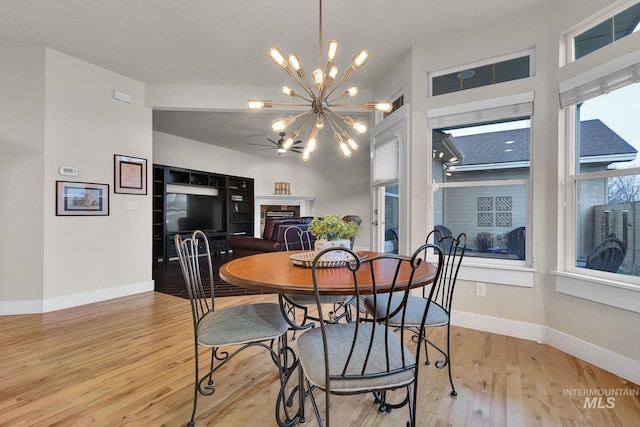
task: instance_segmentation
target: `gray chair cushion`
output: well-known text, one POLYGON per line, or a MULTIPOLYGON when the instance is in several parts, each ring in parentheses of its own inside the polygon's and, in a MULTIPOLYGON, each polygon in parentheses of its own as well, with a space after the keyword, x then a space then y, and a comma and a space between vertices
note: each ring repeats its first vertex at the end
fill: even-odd
MULTIPOLYGON (((408 368, 397 373, 353 379, 331 379, 331 391, 344 392, 360 392, 386 388, 400 387, 411 383, 414 379, 414 371, 415 359, 393 331, 379 324, 361 323, 359 327, 357 345, 346 375, 360 375, 364 358, 370 342, 372 328, 375 327, 374 351, 372 352, 365 372, 369 374, 385 372, 387 361, 384 344, 385 334, 389 344, 389 360, 391 369, 402 368, 402 352, 404 352, 405 364, 408 368)), ((322 333, 320 327, 304 332, 298 339, 298 353, 301 364, 310 382, 322 389, 326 388, 325 369, 322 333)), ((356 323, 342 324, 326 324, 327 343, 329 351, 329 371, 331 375, 340 375, 346 362, 356 330, 356 323)))
MULTIPOLYGON (((405 319, 405 327, 419 327, 428 301, 424 298, 415 296, 409 296, 407 303, 407 311, 405 319)), ((424 326, 442 326, 448 323, 449 317, 446 311, 438 304, 432 301, 429 310, 424 326)), ((377 300, 377 317, 385 317, 389 298, 389 294, 378 295, 377 300)), ((374 301, 373 296, 367 296, 364 300, 364 305, 369 312, 373 314, 374 306, 374 301)), ((396 294, 391 297, 391 312, 398 307, 402 299, 402 295, 396 294)), ((401 326, 401 317, 402 313, 398 313, 394 317, 390 319, 390 324, 397 326, 401 326)))
POLYGON ((226 308, 207 313, 202 319, 198 326, 198 344, 209 347, 217 347, 225 345, 236 345, 256 341, 268 340, 279 337, 287 331, 288 326, 282 315, 278 304, 272 303, 258 303, 226 308))

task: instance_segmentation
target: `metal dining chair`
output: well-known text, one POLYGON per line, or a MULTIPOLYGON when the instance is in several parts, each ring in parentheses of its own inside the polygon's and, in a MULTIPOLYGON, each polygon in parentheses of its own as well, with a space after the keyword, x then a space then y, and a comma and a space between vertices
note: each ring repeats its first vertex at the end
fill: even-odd
POLYGON ((183 239, 180 235, 175 234, 175 241, 180 264, 189 295, 194 326, 195 378, 192 416, 187 426, 194 427, 198 394, 211 397, 216 391, 213 374, 244 349, 256 346, 262 347, 270 352, 272 358, 278 365, 283 349, 287 348, 286 335, 288 326, 282 315, 278 303, 260 303, 235 306, 217 310, 215 306, 214 291, 214 278, 209 244, 206 235, 201 231, 195 231, 191 237, 183 239), (206 374, 200 377, 199 350, 200 346, 211 348, 211 359, 209 368, 206 374), (202 262, 207 270, 208 276, 202 274, 202 262), (235 351, 228 350, 229 346, 236 346, 235 351), (204 286, 208 278, 209 286, 204 286))
MULTIPOLYGON (((437 350, 443 357, 435 362, 435 366, 440 369, 447 367, 451 388, 451 396, 458 396, 453 383, 451 371, 450 322, 452 302, 458 273, 466 248, 466 234, 462 233, 456 237, 444 235, 436 228, 427 237, 427 243, 433 238, 433 244, 441 249, 444 263, 442 273, 432 285, 430 291, 423 287, 421 296, 410 295, 406 304, 406 314, 401 316, 402 312, 390 320, 390 325, 396 328, 409 329, 416 337, 425 340, 425 348, 426 364, 430 365, 428 350, 429 345, 437 350), (445 350, 428 339, 425 333, 430 327, 447 327, 445 350), (423 311, 429 305, 428 315, 423 325, 421 316, 423 311)), ((380 304, 376 309, 373 299, 367 296, 364 301, 365 308, 371 313, 379 312, 380 304)), ((398 295, 385 295, 385 303, 389 298, 393 307, 397 306, 402 296, 398 295)))
MULTIPOLYGON (((358 273, 363 274, 373 285, 372 301, 377 315, 370 317, 356 311, 355 319, 348 323, 319 322, 320 327, 305 331, 298 339, 298 357, 306 382, 305 386, 319 425, 323 425, 322 415, 315 401, 314 393, 321 389, 325 395, 325 426, 330 427, 331 396, 367 393, 373 393, 381 411, 408 406, 409 416, 408 427, 416 427, 415 403, 417 396, 419 361, 424 334, 418 334, 416 341, 417 349, 414 355, 405 345, 404 317, 400 317, 400 334, 396 333, 395 325, 390 321, 405 309, 415 271, 423 261, 422 257, 428 247, 440 255, 435 276, 439 277, 443 261, 442 254, 439 247, 434 245, 423 245, 411 258, 390 254, 386 254, 362 260, 353 251, 348 250, 353 260, 345 266, 352 272, 350 284, 355 297, 363 296, 359 283, 358 273), (400 403, 391 403, 386 400, 386 391, 405 389, 406 395, 400 403), (378 283, 381 266, 391 270, 393 278, 383 283, 378 283), (404 297, 399 299, 397 306, 392 307, 390 298, 384 298, 387 292, 396 290, 404 297), (400 271, 410 271, 408 283, 396 283, 400 271)), ((316 306, 321 319, 326 319, 319 289, 322 285, 321 276, 317 274, 319 260, 326 252, 345 249, 330 248, 320 252, 316 257, 312 269, 316 306)), ((418 327, 423 328, 430 301, 429 297, 418 327)))
MULTIPOLYGON (((312 316, 309 311, 309 307, 315 305, 315 298, 313 295, 295 294, 288 294, 279 294, 280 307, 286 320, 293 331, 292 339, 296 340, 296 331, 309 329, 314 327, 319 320, 318 317, 312 316)), ((311 235, 309 231, 294 225, 287 228, 284 233, 285 250, 313 250, 311 235)), ((348 321, 351 317, 351 304, 356 300, 351 296, 338 296, 323 295, 321 298, 324 304, 331 304, 333 307, 331 317, 334 322, 344 318, 348 321)))

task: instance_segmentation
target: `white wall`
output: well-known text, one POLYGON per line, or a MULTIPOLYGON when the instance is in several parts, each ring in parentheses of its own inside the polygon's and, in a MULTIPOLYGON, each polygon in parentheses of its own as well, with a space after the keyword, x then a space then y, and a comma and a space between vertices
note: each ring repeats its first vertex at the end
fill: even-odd
POLYGON ((274 182, 281 181, 290 182, 292 194, 302 196, 316 196, 311 208, 314 215, 328 213, 343 216, 349 214, 359 215, 363 220, 363 230, 356 240, 356 247, 369 249, 370 244, 369 185, 369 160, 366 152, 356 152, 348 161, 338 156, 317 156, 307 163, 297 158, 265 158, 159 132, 153 132, 153 163, 185 168, 254 178, 255 195, 274 195, 274 182))
MULTIPOLYGON (((558 81, 586 69, 594 60, 588 57, 559 71, 559 42, 564 31, 611 3, 604 0, 585 2, 570 0, 554 6, 554 13, 541 9, 496 25, 482 24, 461 33, 449 34, 414 47, 411 53, 412 121, 412 179, 414 186, 413 198, 427 199, 423 184, 428 182, 430 160, 425 149, 427 139, 426 110, 434 108, 531 91, 535 92, 535 101, 531 149, 533 176, 533 233, 527 235, 533 242, 534 287, 530 288, 488 284, 485 298, 475 296, 473 282, 460 282, 456 294, 455 308, 465 314, 458 319, 494 319, 505 324, 527 326, 544 341, 545 331, 572 340, 577 348, 584 342, 594 352, 602 352, 634 362, 636 379, 640 352, 640 330, 633 325, 640 324, 640 314, 560 294, 555 291, 555 277, 551 272, 556 269, 558 253, 559 184, 558 159, 561 152, 558 142, 562 137, 559 127, 558 81), (430 98, 427 94, 427 77, 429 73, 526 50, 535 47, 536 75, 532 78, 430 98)), ((604 49, 602 55, 612 58, 640 47, 640 34, 634 34, 604 49)), ((421 202, 413 206, 412 238, 417 242, 421 240, 425 221, 421 202)))
MULTIPOLYGON (((44 48, 22 44, 0 43, 0 113, 0 211, 2 222, 2 238, 0 242, 0 314, 10 309, 20 310, 27 307, 40 306, 43 293, 43 213, 44 133, 44 73, 45 67, 44 48)), ((53 183, 48 189, 53 192, 53 183)))
POLYGON ((3 45, 0 49, 4 71, 0 83, 10 96, 1 98, 3 115, 11 125, 3 126, 1 159, 5 180, 2 213, 7 226, 0 248, 2 262, 0 314, 49 311, 154 289, 151 279, 151 194, 130 196, 113 193, 114 153, 151 159, 151 111, 144 106, 144 84, 52 50, 20 45, 3 45), (110 184, 110 216, 90 217, 55 216, 55 180, 63 180, 110 184), (111 99, 114 88, 131 94, 134 102, 126 104, 111 99), (79 169, 78 177, 63 177, 58 174, 59 166, 71 166, 79 169), (126 210, 127 201, 137 202, 137 210, 126 210))

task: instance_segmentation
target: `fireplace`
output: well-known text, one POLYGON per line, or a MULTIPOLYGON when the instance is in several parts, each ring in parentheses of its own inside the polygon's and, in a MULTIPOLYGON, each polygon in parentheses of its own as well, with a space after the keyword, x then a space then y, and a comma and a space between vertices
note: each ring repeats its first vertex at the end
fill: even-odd
POLYGON ((289 217, 312 216, 313 212, 311 206, 315 197, 311 196, 279 195, 273 195, 271 196, 255 196, 255 222, 256 226, 254 232, 254 236, 261 237, 264 229, 265 218, 270 217, 289 217))

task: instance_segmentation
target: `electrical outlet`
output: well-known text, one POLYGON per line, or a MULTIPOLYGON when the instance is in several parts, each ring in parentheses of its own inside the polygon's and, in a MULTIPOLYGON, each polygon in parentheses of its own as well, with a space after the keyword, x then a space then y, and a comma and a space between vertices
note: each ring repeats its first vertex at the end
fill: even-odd
POLYGON ((476 296, 482 297, 486 297, 485 283, 480 282, 476 282, 475 285, 475 290, 476 296))

